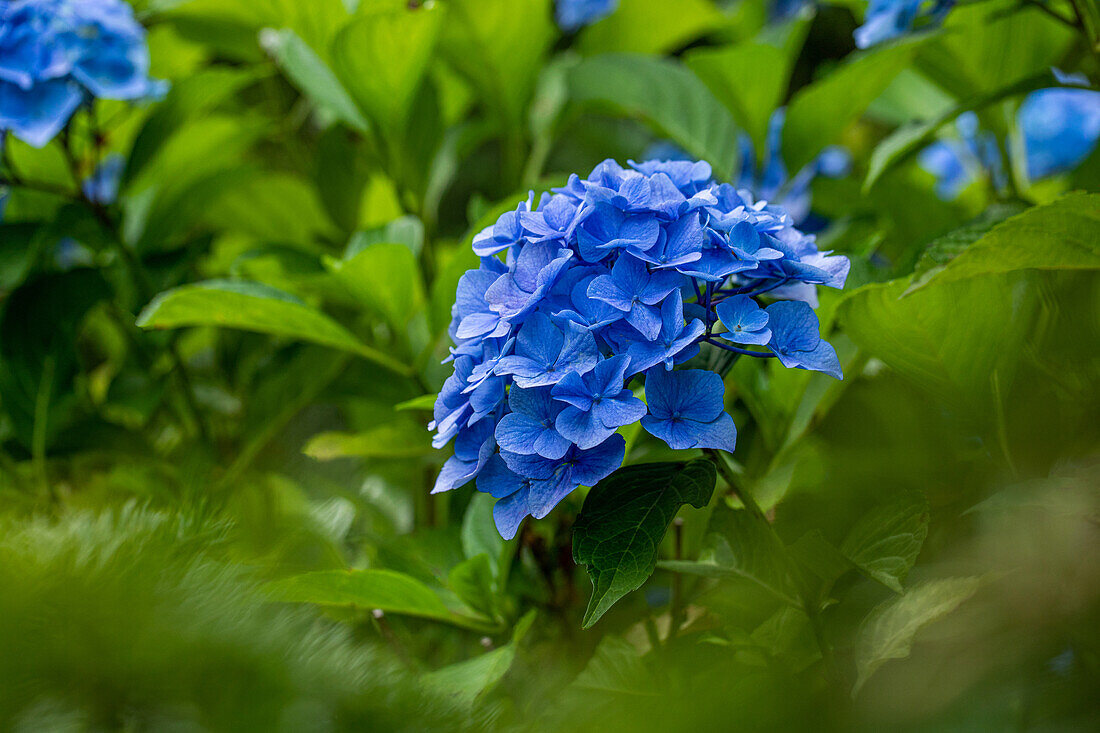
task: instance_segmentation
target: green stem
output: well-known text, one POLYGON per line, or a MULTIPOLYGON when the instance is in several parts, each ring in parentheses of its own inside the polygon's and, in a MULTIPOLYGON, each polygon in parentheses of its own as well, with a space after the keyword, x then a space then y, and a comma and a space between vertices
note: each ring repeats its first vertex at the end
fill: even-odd
POLYGON ((749 491, 740 485, 736 476, 719 451, 707 448, 703 451, 707 458, 713 463, 732 493, 740 500, 746 509, 754 516, 762 520, 770 526, 768 519, 749 491))

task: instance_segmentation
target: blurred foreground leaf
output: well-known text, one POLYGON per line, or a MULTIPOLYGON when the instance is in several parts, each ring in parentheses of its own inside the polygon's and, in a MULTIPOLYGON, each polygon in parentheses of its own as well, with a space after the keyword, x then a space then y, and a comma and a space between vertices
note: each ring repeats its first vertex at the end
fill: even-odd
POLYGON ((931 580, 914 586, 904 595, 890 601, 873 611, 861 628, 856 650, 857 678, 852 695, 859 691, 871 675, 887 660, 904 658, 909 655, 914 637, 921 628, 949 614, 976 592, 981 582, 978 577, 931 580))

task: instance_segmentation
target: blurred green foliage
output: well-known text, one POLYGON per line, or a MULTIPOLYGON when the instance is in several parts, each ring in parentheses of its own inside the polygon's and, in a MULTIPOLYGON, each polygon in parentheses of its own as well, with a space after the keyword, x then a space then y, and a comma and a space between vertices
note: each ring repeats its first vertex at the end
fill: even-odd
MULTIPOLYGON (((0 728, 15 730, 711 730, 1085 730, 1100 724, 1100 273, 1100 154, 1061 177, 1030 183, 1016 164, 1005 192, 981 179, 952 201, 941 200, 913 154, 971 109, 1009 152, 1020 143, 1014 115, 1024 92, 1053 84, 1051 65, 1100 80, 1100 56, 1087 37, 1027 2, 987 0, 959 5, 942 28, 856 54, 850 37, 863 3, 837 2, 773 23, 762 0, 623 0, 613 15, 567 38, 554 27, 550 0, 147 0, 134 3, 149 30, 154 76, 173 82, 166 100, 144 107, 104 101, 41 151, 9 138, 3 163, 9 194, 0 241, 0 728), (655 571, 606 576, 589 617, 589 584, 569 549, 583 490, 508 543, 493 531, 490 498, 466 490, 428 496, 444 453, 432 450, 425 424, 441 381, 456 280, 473 263, 471 236, 518 200, 609 157, 641 159, 648 145, 668 138, 728 179, 739 169, 737 135, 745 130, 759 154, 773 109, 787 106, 782 155, 792 171, 835 143, 853 151, 851 176, 814 182, 814 213, 829 221, 818 241, 854 261, 846 292, 822 294, 821 321, 845 364, 845 382, 743 359, 727 377, 727 407, 739 425, 738 453, 712 494, 666 497, 674 529, 659 542, 655 571), (83 199, 79 183, 109 153, 126 158, 119 202, 105 207, 83 199)), ((628 465, 669 459, 672 452, 639 431, 628 435, 628 465)), ((1067 18, 1079 3, 1051 2, 1067 18)))

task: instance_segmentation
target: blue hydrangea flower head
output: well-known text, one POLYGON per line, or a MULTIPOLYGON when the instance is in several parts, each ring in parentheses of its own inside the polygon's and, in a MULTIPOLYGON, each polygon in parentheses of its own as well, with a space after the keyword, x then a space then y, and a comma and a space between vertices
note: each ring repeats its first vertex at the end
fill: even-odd
POLYGON ((621 466, 626 445, 618 430, 637 423, 675 449, 706 448, 734 450, 736 430, 724 409, 722 379, 717 373, 679 368, 705 349, 724 349, 748 357, 777 357, 784 365, 840 375, 834 351, 820 338, 811 307, 818 287, 843 287, 848 270, 848 259, 818 250, 814 237, 799 230, 783 207, 756 200, 751 192, 713 181, 710 165, 700 161, 649 161, 622 166, 610 159, 599 164, 586 178, 571 176, 565 186, 536 198, 533 194, 473 239, 481 263, 459 280, 450 328, 453 371, 439 393, 431 426, 437 448, 454 441, 454 455, 444 465, 434 490, 448 491, 474 479, 477 489, 498 499, 493 515, 502 536, 513 537, 526 516, 541 518, 578 486, 595 484, 621 466), (799 307, 790 314, 772 310, 784 304, 799 307), (635 395, 644 384, 649 406, 635 395))
MULTIPOLYGON (((1100 140, 1100 92, 1088 89, 1053 88, 1039 90, 1028 95, 1021 104, 1017 116, 1017 125, 1023 141, 1024 164, 1029 180, 1039 180, 1071 171, 1085 160, 1100 140)), ((958 118, 955 126, 960 138, 947 138, 935 141, 918 154, 918 164, 936 177, 936 192, 944 200, 953 200, 968 186, 986 175, 995 187, 1003 189, 1007 183, 995 137, 992 133, 979 129, 978 117, 972 113, 965 113, 958 118)), ((1068 77, 1063 77, 1066 83, 1076 81, 1068 77)))
POLYGON ((1095 147, 1100 136, 1100 92, 1087 89, 1070 89, 1054 88, 1035 91, 1026 97, 1020 107, 1017 120, 1024 139, 1028 177, 1034 180, 1043 178, 1071 170, 1081 163, 1095 147))
POLYGON ((562 30, 571 32, 602 19, 612 13, 617 8, 618 0, 556 0, 556 20, 558 25, 562 30))
POLYGON ((864 24, 855 30, 854 35, 857 47, 864 49, 880 43, 907 34, 918 21, 929 24, 940 22, 954 4, 955 0, 871 0, 865 18, 864 24))
POLYGON ((93 98, 129 101, 162 96, 165 91, 164 84, 148 79, 149 59, 144 28, 135 20, 131 6, 122 0, 13 0, 0 3, 0 131, 7 130, 31 145, 41 147, 57 135, 80 105, 93 98))

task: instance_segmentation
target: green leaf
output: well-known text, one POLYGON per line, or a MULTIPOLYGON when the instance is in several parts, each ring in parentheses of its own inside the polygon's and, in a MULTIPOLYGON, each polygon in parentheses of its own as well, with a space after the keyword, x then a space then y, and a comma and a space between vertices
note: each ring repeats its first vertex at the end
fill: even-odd
POLYGON ((405 123, 428 66, 438 37, 443 10, 442 5, 428 4, 423 6, 364 11, 335 37, 333 48, 334 68, 337 76, 367 116, 389 134, 398 133, 405 123))
POLYGON ((290 29, 266 30, 261 37, 263 44, 292 83, 311 99, 315 105, 331 114, 342 122, 361 132, 368 132, 369 124, 356 105, 353 99, 332 70, 317 54, 290 29))
POLYGON ((400 374, 408 374, 408 368, 391 357, 366 346, 342 326, 320 311, 281 291, 254 283, 223 280, 212 280, 179 287, 160 294, 147 305, 136 321, 140 327, 161 329, 198 326, 230 327, 307 341, 355 353, 400 374))
POLYGON ((841 552, 864 573, 897 593, 902 593, 902 582, 914 564, 928 532, 929 510, 927 501, 923 494, 911 492, 873 510, 862 517, 850 531, 841 546, 841 552))
POLYGON ((449 698, 462 708, 470 708, 479 699, 493 690, 512 666, 518 647, 530 629, 537 613, 532 609, 516 624, 510 643, 472 659, 457 663, 423 675, 421 679, 425 686, 449 698))
POLYGON ((461 540, 464 553, 469 559, 482 554, 488 556, 491 569, 494 577, 499 578, 502 554, 508 544, 497 531, 493 516, 493 507, 495 500, 488 494, 477 492, 472 498, 463 516, 461 532, 461 540))
POLYGON ((218 196, 203 214, 203 220, 219 230, 243 232, 263 242, 293 244, 308 250, 316 250, 320 239, 336 237, 336 227, 325 212, 315 189, 302 179, 290 174, 257 171, 254 175, 218 196))
POLYGON ((405 401, 397 404, 394 408, 397 411, 432 410, 437 400, 437 394, 426 394, 405 401))
POLYGON ((442 36, 441 44, 453 66, 470 81, 486 105, 498 115, 503 124, 515 131, 521 130, 525 120, 524 113, 532 96, 538 76, 557 31, 551 20, 550 0, 451 0, 448 4, 448 18, 442 36))
POLYGON ((891 600, 874 610, 862 624, 856 646, 856 661, 858 677, 853 690, 853 695, 857 694, 870 676, 887 660, 904 658, 909 655, 914 638, 921 628, 949 614, 976 592, 981 582, 978 577, 930 580, 914 586, 904 595, 891 600))
POLYGON ((174 80, 167 97, 156 105, 135 139, 123 178, 123 188, 136 177, 149 162, 155 158, 164 142, 188 120, 204 115, 238 93, 247 86, 256 81, 258 75, 253 70, 224 66, 214 66, 199 71, 187 78, 174 80))
POLYGON ((789 171, 796 172, 812 161, 825 147, 839 141, 844 131, 871 103, 910 62, 924 38, 916 38, 887 44, 856 56, 822 79, 800 90, 793 98, 788 106, 782 137, 782 152, 789 171))
POLYGON ((304 603, 333 606, 349 606, 369 610, 377 609, 389 613, 419 617, 480 629, 484 624, 477 619, 460 616, 451 612, 436 593, 426 585, 412 577, 396 571, 380 569, 334 570, 313 572, 281 579, 267 584, 266 589, 274 600, 283 602, 304 603))
POLYGON ((608 105, 619 113, 639 117, 673 140, 695 157, 710 162, 717 178, 728 181, 737 162, 737 127, 731 115, 698 78, 676 60, 629 54, 607 54, 586 59, 569 71, 569 83, 572 99, 578 103, 608 105))
POLYGON ((924 289, 980 276, 1030 269, 1053 270, 1100 269, 1100 194, 1070 194, 1048 204, 1034 207, 1001 223, 968 247, 947 265, 910 292, 906 297, 914 297, 924 289))
POLYGON ((852 567, 852 563, 842 552, 826 539, 820 530, 811 530, 787 548, 788 554, 794 562, 799 572, 800 595, 809 603, 821 607, 837 580, 852 567))
POLYGON ((659 54, 677 49, 701 35, 726 23, 725 17, 712 3, 705 0, 678 0, 674 3, 663 0, 621 0, 613 13, 607 17, 585 28, 579 38, 580 49, 585 53, 624 52, 659 54))
POLYGON ((493 572, 488 553, 482 553, 469 558, 452 568, 448 576, 448 584, 463 603, 487 617, 492 618, 497 615, 493 572))
POLYGON ((646 698, 658 698, 661 693, 659 685, 636 649, 624 639, 614 636, 605 636, 599 643, 592 657, 584 669, 568 687, 569 694, 591 699, 596 704, 608 705, 608 697, 618 697, 636 704, 646 698))
POLYGON ((1037 9, 1017 6, 1007 12, 1010 3, 1001 1, 959 5, 946 17, 942 33, 922 51, 918 63, 920 68, 950 93, 962 99, 1008 87, 1058 64, 1074 38, 1074 31, 1063 26, 1037 9))
POLYGON ((367 246, 348 259, 324 258, 325 265, 347 289, 350 294, 369 308, 385 317, 388 322, 401 332, 412 318, 425 309, 426 301, 418 264, 415 256, 407 245, 396 243, 378 243, 367 246))
POLYGON ((712 516, 707 546, 697 561, 665 561, 659 564, 665 570, 709 577, 737 577, 752 582, 779 600, 796 608, 801 608, 792 568, 787 558, 786 549, 776 535, 764 522, 746 511, 719 506, 712 516))
POLYGON ((593 584, 593 592, 583 620, 584 629, 590 627, 619 599, 642 585, 656 567, 661 540, 677 512, 686 503, 701 509, 709 502, 716 480, 715 467, 707 460, 698 460, 690 463, 644 464, 622 468, 598 483, 589 493, 573 529, 573 553, 575 561, 586 565, 593 584))
POLYGON ((434 453, 426 426, 404 416, 406 418, 378 425, 360 433, 324 432, 311 438, 303 449, 305 454, 317 460, 323 461, 350 457, 384 459, 401 459, 416 458, 434 453))
POLYGON ((1031 326, 1036 307, 1034 294, 1023 275, 965 279, 923 289, 902 298, 908 287, 908 279, 866 286, 850 293, 839 305, 838 318, 847 334, 859 347, 937 396, 956 406, 968 406, 968 415, 992 415, 994 375, 1000 373, 1000 380, 1008 380, 1019 362, 1021 345, 1031 326))
POLYGON ((977 218, 929 243, 916 264, 913 275, 915 283, 910 290, 919 286, 968 248, 987 234, 993 228, 1007 219, 1024 211, 1027 207, 1021 203, 998 203, 990 206, 977 218))
POLYGON ((345 260, 350 259, 369 246, 378 243, 399 243, 405 245, 414 255, 419 256, 423 249, 425 236, 424 226, 419 218, 412 216, 402 216, 372 230, 357 232, 348 243, 344 256, 345 260))
POLYGON ((781 49, 768 44, 749 42, 726 47, 697 49, 685 55, 685 63, 729 110, 737 122, 748 134, 752 140, 759 160, 763 160, 769 123, 772 113, 781 104, 788 85, 793 59, 781 49), (752 69, 753 73, 745 73, 745 69, 752 69))

